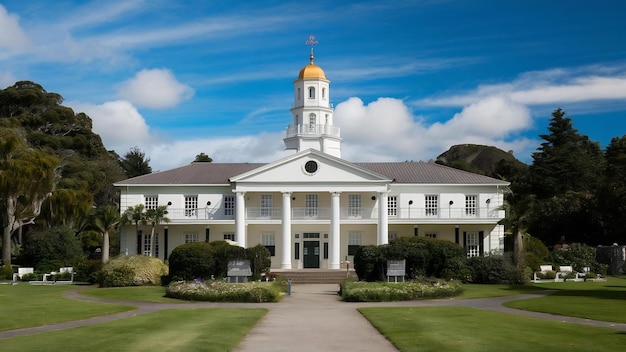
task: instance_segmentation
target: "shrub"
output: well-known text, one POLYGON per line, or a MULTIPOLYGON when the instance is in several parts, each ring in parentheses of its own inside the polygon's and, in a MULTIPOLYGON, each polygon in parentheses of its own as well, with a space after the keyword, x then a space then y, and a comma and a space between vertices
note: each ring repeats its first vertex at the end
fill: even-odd
POLYGON ((166 290, 166 296, 179 299, 198 301, 227 302, 246 302, 251 303, 274 302, 278 302, 282 296, 279 286, 276 286, 272 283, 266 283, 252 282, 240 284, 231 284, 219 281, 193 281, 191 282, 181 282, 171 283, 166 290))
POLYGON ((12 280, 13 278, 13 269, 9 266, 4 266, 0 268, 0 280, 12 280))
POLYGON ((19 258, 20 263, 24 266, 33 266, 37 271, 44 272, 58 271, 59 267, 66 267, 71 266, 76 261, 85 257, 80 241, 75 234, 74 230, 68 227, 62 226, 57 226, 49 229, 45 232, 36 233, 25 236, 25 240, 19 258))
POLYGON ((168 268, 162 261, 157 258, 149 257, 141 255, 134 255, 130 256, 120 256, 112 259, 105 263, 99 273, 99 283, 101 287, 117 287, 130 286, 153 285, 159 285, 162 276, 168 274, 168 268))
POLYGON ((455 296, 461 293, 462 289, 459 283, 455 281, 429 280, 418 281, 418 280, 399 283, 375 282, 355 282, 351 280, 345 280, 340 285, 340 293, 342 300, 352 302, 371 302, 412 300, 430 298, 438 298, 455 296))
POLYGON ((523 274, 516 269, 508 259, 503 256, 491 255, 492 256, 478 257, 472 257, 467 259, 467 265, 470 271, 470 275, 467 279, 466 282, 481 284, 515 284, 522 283, 523 274))
POLYGON ((246 259, 246 252, 244 248, 235 245, 231 245, 225 241, 215 241, 208 244, 213 248, 214 252, 215 260, 215 278, 222 278, 227 276, 228 266, 228 262, 233 260, 237 260, 246 259))
POLYGON ((203 242, 197 242, 193 243, 189 243, 178 246, 173 249, 169 257, 170 278, 174 281, 181 280, 208 279, 215 274, 215 255, 213 247, 209 243, 203 242))
POLYGON ((386 260, 384 253, 385 246, 379 246, 369 245, 367 246, 360 246, 356 251, 354 257, 354 268, 356 273, 360 280, 371 281, 380 281, 384 279, 385 272, 386 260))
POLYGON ((544 273, 545 272, 537 272, 537 274, 536 274, 539 279, 555 279, 556 277, 556 272, 552 270, 549 270, 544 273))
POLYGON ((247 260, 249 260, 251 264, 252 275, 251 279, 254 281, 261 279, 261 273, 268 273, 270 269, 271 265, 271 255, 269 251, 264 245, 258 244, 257 246, 246 249, 246 254, 247 260))
POLYGON ((571 265, 576 272, 583 272, 585 267, 589 267, 591 271, 603 274, 606 274, 608 266, 600 263, 596 260, 596 248, 584 245, 572 245, 571 249, 567 250, 554 250, 552 253, 553 262, 560 265, 571 265))
POLYGON ((34 273, 28 273, 23 275, 22 274, 21 281, 29 282, 27 281, 39 281, 43 280, 43 276, 42 274, 34 273))

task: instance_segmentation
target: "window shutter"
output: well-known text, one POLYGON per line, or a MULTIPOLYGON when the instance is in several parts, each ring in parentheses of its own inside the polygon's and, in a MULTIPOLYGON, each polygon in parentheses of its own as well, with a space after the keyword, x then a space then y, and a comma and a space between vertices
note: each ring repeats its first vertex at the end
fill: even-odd
POLYGON ((479 231, 479 254, 480 256, 484 256, 484 246, 483 242, 484 238, 484 231, 479 231))

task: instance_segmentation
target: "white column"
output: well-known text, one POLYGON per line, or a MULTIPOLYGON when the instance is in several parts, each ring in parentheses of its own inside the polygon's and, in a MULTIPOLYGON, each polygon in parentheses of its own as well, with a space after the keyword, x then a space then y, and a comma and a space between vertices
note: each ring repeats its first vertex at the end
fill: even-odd
POLYGON ((236 227, 235 232, 235 239, 242 247, 246 248, 246 244, 247 240, 245 217, 245 192, 236 192, 236 200, 235 223, 236 227))
POLYGON ((379 245, 388 244, 388 196, 387 192, 379 192, 378 203, 378 237, 377 244, 379 245))
POLYGON ((282 236, 281 259, 281 269, 291 269, 291 245, 292 247, 291 238, 291 192, 283 192, 282 195, 282 236))
POLYGON ((340 192, 333 192, 331 195, 331 227, 329 253, 330 260, 328 266, 329 269, 340 269, 340 192))

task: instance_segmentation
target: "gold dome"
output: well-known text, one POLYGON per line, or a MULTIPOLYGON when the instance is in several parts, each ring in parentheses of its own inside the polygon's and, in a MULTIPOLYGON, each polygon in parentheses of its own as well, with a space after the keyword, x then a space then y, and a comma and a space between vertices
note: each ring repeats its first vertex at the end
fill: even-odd
POLYGON ((323 70, 318 66, 312 63, 311 63, 300 70, 298 77, 299 81, 301 79, 322 79, 326 80, 327 79, 323 70))
POLYGON ((310 64, 306 66, 301 69, 298 76, 298 80, 307 79, 320 79, 327 80, 324 71, 318 66, 314 64, 314 58, 313 53, 311 53, 310 60, 310 64))

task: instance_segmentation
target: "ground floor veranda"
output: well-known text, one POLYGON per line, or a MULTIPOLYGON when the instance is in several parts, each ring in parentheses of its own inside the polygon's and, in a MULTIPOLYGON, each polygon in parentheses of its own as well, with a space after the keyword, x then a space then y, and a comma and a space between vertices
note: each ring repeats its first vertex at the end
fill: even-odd
MULTIPOLYGON (((181 244, 192 242, 227 240, 242 244, 247 248, 260 244, 266 246, 272 255, 272 269, 341 269, 344 262, 353 262, 353 254, 360 245, 380 245, 398 237, 428 237, 451 241, 457 243, 466 249, 468 256, 474 256, 504 250, 504 229, 501 225, 491 224, 471 224, 459 225, 437 224, 389 224, 386 241, 381 241, 377 224, 341 224, 337 232, 339 236, 334 236, 330 224, 292 224, 288 234, 284 236, 281 222, 266 224, 246 224, 245 229, 245 239, 237 238, 235 224, 217 224, 205 225, 193 224, 157 225, 155 233, 155 256, 165 261, 173 249, 181 244)), ((122 254, 150 254, 150 226, 140 226, 140 234, 135 233, 135 226, 125 226, 122 230, 120 245, 122 254)))

